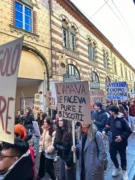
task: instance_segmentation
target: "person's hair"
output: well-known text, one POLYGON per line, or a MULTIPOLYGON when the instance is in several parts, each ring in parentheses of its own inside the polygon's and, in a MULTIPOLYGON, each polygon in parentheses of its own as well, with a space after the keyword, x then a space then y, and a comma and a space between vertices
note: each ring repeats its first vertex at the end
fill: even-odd
POLYGON ((42 116, 42 120, 45 120, 46 116, 47 118, 47 113, 43 113, 42 116))
MULTIPOLYGON (((87 135, 90 141, 94 140, 97 130, 97 129, 96 125, 91 122, 91 124, 89 124, 88 129, 87 135)), ((82 126, 81 124, 80 129, 78 136, 79 140, 81 138, 82 126)))
POLYGON ((17 138, 16 140, 15 138, 14 144, 6 143, 5 142, 2 148, 2 150, 9 150, 10 149, 12 153, 12 156, 20 157, 28 151, 29 147, 28 143, 22 140, 17 138))
POLYGON ((51 117, 49 116, 48 115, 45 119, 46 123, 50 126, 49 130, 49 134, 51 137, 54 131, 53 122, 51 117))
POLYGON ((29 107, 25 108, 29 111, 27 115, 27 116, 32 113, 32 109, 29 107))
POLYGON ((119 105, 119 112, 123 113, 124 114, 125 114, 125 110, 123 106, 121 105, 119 105))
POLYGON ((100 107, 101 110, 103 106, 100 102, 94 104, 98 107, 100 107))
POLYGON ((70 141, 68 142, 72 141, 72 136, 71 131, 72 133, 70 125, 70 121, 64 120, 63 118, 63 127, 61 127, 63 128, 59 127, 59 123, 57 124, 56 133, 56 139, 55 137, 56 141, 56 142, 60 143, 61 141, 61 143, 65 141, 70 141))
POLYGON ((115 113, 116 114, 120 113, 119 112, 119 108, 117 106, 113 105, 109 107, 109 111, 111 111, 115 113))
POLYGON ((15 124, 17 124, 21 123, 21 119, 19 115, 15 115, 15 124))

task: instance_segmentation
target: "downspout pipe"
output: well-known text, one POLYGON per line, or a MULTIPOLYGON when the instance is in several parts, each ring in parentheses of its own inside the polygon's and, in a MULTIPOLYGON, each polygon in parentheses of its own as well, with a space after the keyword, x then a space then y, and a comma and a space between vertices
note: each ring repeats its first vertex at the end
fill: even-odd
POLYGON ((49 2, 49 8, 50 22, 50 54, 51 68, 50 66, 51 70, 50 77, 51 79, 53 75, 52 70, 53 72, 52 63, 52 0, 47 1, 49 2))

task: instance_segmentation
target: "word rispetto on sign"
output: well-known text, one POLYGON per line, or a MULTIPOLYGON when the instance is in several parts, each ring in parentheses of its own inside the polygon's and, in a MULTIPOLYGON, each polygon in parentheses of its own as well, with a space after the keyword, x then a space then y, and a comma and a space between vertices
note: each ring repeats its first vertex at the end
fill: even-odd
POLYGON ((90 101, 93 105, 94 104, 98 102, 103 103, 101 104, 105 104, 105 92, 102 90, 90 90, 90 101))
POLYGON ((107 99, 110 100, 127 100, 127 86, 126 82, 108 82, 106 85, 107 95, 107 99))
POLYGON ((63 119, 75 121, 84 121, 90 123, 90 102, 89 91, 88 82, 67 82, 65 83, 57 83, 55 84, 56 88, 57 99, 58 111, 59 116, 63 118, 63 119))
POLYGON ((20 60, 20 57, 22 49, 23 38, 20 38, 16 40, 0 46, 0 140, 7 142, 14 143, 14 124, 15 104, 16 86, 18 73, 18 69, 20 60))

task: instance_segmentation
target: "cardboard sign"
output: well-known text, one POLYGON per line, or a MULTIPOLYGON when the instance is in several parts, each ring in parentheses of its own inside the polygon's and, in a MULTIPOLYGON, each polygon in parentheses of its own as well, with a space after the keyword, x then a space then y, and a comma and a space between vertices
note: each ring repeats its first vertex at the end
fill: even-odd
POLYGON ((33 121, 33 123, 32 121, 35 133, 36 136, 40 137, 40 132, 39 127, 37 121, 33 121))
POLYGON ((99 102, 103 104, 107 103, 106 102, 105 93, 103 90, 90 90, 90 101, 93 105, 98 102, 99 102))
POLYGON ((40 94, 35 94, 34 103, 34 118, 37 119, 38 114, 40 111, 40 94))
POLYGON ((128 99, 127 94, 127 86, 126 82, 108 82, 106 85, 107 95, 107 99, 110 100, 126 100, 128 99))
POLYGON ((88 82, 84 81, 86 82, 80 81, 82 82, 75 82, 57 83, 55 84, 56 88, 57 100, 58 107, 58 111, 59 117, 61 117, 66 120, 77 121, 84 121, 88 123, 90 123, 90 102, 89 91, 88 82))
POLYGON ((15 106, 15 102, 16 88, 18 72, 20 60, 21 51, 22 51, 23 38, 20 38, 16 40, 0 46, 0 140, 11 143, 14 143, 14 124, 15 106))

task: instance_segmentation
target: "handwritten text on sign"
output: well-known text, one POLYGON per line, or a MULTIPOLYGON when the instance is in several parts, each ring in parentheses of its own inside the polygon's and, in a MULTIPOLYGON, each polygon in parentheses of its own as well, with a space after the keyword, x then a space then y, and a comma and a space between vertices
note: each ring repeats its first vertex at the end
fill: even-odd
POLYGON ((101 104, 105 104, 106 100, 105 99, 105 92, 102 90, 90 90, 90 101, 93 105, 94 104, 98 102, 103 103, 101 104))
POLYGON ((20 58, 21 53, 22 49, 23 38, 20 38, 16 40, 6 44, 0 46, 0 140, 12 143, 14 142, 14 115, 15 101, 16 87, 18 71, 19 64, 20 58))
POLYGON ((66 83, 57 83, 55 84, 56 88, 57 98, 58 110, 59 116, 66 120, 83 121, 90 123, 90 102, 89 93, 88 82, 68 82, 66 83))
POLYGON ((108 82, 106 85, 107 95, 107 99, 110 100, 127 100, 127 86, 126 82, 108 82))

